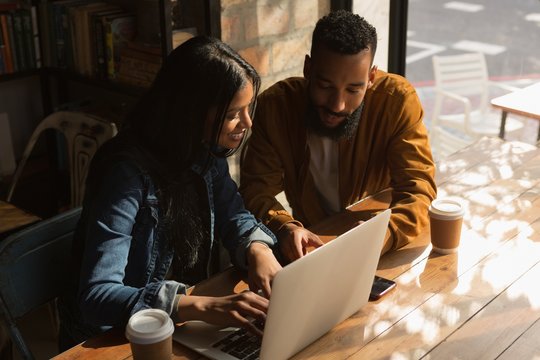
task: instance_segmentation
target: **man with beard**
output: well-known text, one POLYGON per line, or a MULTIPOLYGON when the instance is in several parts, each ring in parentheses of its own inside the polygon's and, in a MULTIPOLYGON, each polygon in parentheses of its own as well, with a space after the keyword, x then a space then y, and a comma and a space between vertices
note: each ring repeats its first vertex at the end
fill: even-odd
POLYGON ((289 78, 275 84, 259 96, 252 134, 242 162, 240 191, 247 207, 277 235, 281 251, 289 262, 305 254, 307 246, 321 246, 321 240, 306 228, 360 200, 388 188, 392 189, 391 218, 382 253, 401 247, 415 238, 428 222, 427 208, 436 194, 434 179, 434 166, 426 129, 423 123, 423 109, 414 88, 403 77, 378 70, 373 63, 377 42, 376 29, 359 16, 345 11, 335 11, 317 21, 313 35, 311 53, 305 57, 303 78, 289 78), (294 214, 287 212, 275 197, 281 190, 285 193, 294 214))

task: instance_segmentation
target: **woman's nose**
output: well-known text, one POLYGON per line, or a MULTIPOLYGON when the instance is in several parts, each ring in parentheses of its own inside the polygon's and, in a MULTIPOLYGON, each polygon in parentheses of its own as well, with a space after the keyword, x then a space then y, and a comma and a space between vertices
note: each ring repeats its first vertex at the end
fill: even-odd
POLYGON ((240 122, 237 124, 243 129, 250 129, 252 126, 252 120, 248 110, 246 110, 240 117, 240 122))

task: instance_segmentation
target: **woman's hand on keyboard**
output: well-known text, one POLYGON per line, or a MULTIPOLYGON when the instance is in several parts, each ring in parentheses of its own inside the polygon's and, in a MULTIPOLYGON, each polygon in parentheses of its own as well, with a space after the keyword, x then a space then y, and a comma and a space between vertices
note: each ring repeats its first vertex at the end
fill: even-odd
POLYGON ((254 325, 250 319, 265 320, 269 302, 267 299, 251 291, 246 291, 241 293, 222 297, 190 296, 191 295, 181 296, 178 302, 177 311, 179 321, 200 320, 213 324, 225 326, 242 327, 258 335, 262 336, 262 331, 254 325))

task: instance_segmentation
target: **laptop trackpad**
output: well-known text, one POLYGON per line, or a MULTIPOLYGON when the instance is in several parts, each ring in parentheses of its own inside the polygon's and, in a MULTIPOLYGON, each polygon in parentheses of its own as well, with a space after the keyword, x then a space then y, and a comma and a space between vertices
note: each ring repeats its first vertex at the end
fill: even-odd
POLYGON ((223 328, 222 326, 209 324, 202 321, 189 321, 176 328, 173 336, 173 340, 195 351, 205 355, 210 358, 214 359, 221 358, 219 359, 228 358, 224 353, 212 347, 212 345, 238 330, 238 328, 232 327, 227 327, 223 328))
POLYGON ((227 327, 223 328, 222 326, 209 324, 202 321, 189 321, 176 328, 172 338, 178 342, 190 346, 194 344, 201 344, 206 347, 210 344, 212 344, 227 336, 238 329, 234 327, 227 327))

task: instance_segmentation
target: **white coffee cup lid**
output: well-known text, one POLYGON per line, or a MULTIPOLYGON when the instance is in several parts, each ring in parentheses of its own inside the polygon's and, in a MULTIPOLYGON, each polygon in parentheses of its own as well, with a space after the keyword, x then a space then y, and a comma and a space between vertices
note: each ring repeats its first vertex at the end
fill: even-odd
POLYGON ((448 220, 452 220, 460 218, 464 215, 464 208, 461 202, 455 199, 443 198, 433 200, 429 208, 429 212, 432 217, 439 219, 448 220))
POLYGON ((169 316, 165 311, 158 309, 144 309, 132 315, 127 324, 125 334, 127 339, 131 342, 139 344, 149 344, 158 342, 163 340, 170 336, 174 331, 174 325, 171 318, 169 316))

